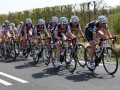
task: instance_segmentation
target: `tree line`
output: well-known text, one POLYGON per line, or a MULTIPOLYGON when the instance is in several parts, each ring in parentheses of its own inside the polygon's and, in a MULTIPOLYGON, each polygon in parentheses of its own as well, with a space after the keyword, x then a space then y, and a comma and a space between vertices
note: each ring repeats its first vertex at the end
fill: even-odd
POLYGON ((20 12, 16 12, 12 13, 10 11, 8 15, 4 14, 1 14, 0 17, 0 25, 2 25, 5 19, 10 20, 8 21, 13 22, 17 25, 18 25, 20 21, 25 21, 25 19, 29 17, 30 18, 32 19, 33 23, 33 24, 37 24, 38 20, 38 19, 43 18, 46 22, 46 23, 50 21, 52 16, 57 16, 59 18, 62 16, 64 16, 68 18, 69 21, 71 19, 69 18, 73 15, 77 15, 79 17, 80 21, 81 22, 79 22, 83 30, 84 30, 86 24, 91 21, 94 20, 96 20, 99 15, 105 15, 108 19, 109 22, 108 23, 109 27, 112 32, 120 34, 119 29, 120 31, 120 13, 119 15, 120 10, 120 6, 113 7, 109 6, 107 6, 107 3, 106 3, 102 0, 98 1, 94 1, 78 4, 65 5, 59 6, 50 7, 40 8, 33 9, 29 10, 25 10, 20 12))

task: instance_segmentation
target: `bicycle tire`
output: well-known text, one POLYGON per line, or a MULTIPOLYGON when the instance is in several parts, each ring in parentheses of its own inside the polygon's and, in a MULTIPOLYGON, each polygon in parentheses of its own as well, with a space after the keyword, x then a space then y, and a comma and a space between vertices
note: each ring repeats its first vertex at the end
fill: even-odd
POLYGON ((86 63, 85 64, 85 59, 84 55, 85 51, 85 47, 81 44, 79 44, 76 51, 78 52, 76 52, 77 56, 77 61, 81 67, 85 67, 86 63))
POLYGON ((51 62, 50 61, 48 54, 48 46, 45 44, 42 51, 43 58, 43 62, 47 65, 51 62))
POLYGON ((66 64, 66 68, 72 73, 76 70, 77 63, 77 59, 75 54, 74 53, 73 49, 70 47, 69 46, 68 51, 65 51, 64 57, 65 55, 65 60, 64 60, 66 64), (74 64, 74 65, 73 66, 73 64, 74 64))
POLYGON ((102 59, 104 68, 107 73, 111 75, 115 74, 118 68, 118 58, 115 52, 111 47, 107 47, 105 51, 104 49, 102 56, 104 57, 102 59), (109 57, 110 60, 108 60, 109 57), (111 66, 115 65, 114 66, 114 67, 111 66), (106 58, 106 56, 107 56, 107 57, 106 58), (112 62, 111 63, 111 61, 112 61, 112 62), (109 64, 110 64, 110 65, 109 66, 109 64))
POLYGON ((84 55, 86 67, 91 71, 94 72, 92 71, 96 70, 91 68, 89 63, 90 63, 89 59, 90 55, 90 52, 91 46, 87 46, 85 49, 85 51, 84 55))
POLYGON ((17 57, 19 54, 19 45, 17 41, 14 41, 15 50, 17 57))

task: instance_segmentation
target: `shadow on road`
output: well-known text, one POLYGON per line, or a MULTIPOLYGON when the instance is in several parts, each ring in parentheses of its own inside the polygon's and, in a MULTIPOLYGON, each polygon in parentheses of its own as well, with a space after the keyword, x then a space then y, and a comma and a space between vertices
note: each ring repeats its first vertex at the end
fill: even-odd
POLYGON ((90 72, 89 70, 85 70, 83 71, 79 71, 75 73, 78 75, 73 75, 75 74, 67 76, 66 75, 65 79, 72 80, 73 82, 86 81, 90 80, 91 79, 109 79, 114 77, 114 76, 106 74, 97 74, 93 72, 90 72))
POLYGON ((48 76, 58 75, 57 71, 58 73, 58 71, 53 68, 46 68, 48 69, 44 69, 43 72, 32 74, 32 77, 36 79, 39 78, 50 77, 48 76))

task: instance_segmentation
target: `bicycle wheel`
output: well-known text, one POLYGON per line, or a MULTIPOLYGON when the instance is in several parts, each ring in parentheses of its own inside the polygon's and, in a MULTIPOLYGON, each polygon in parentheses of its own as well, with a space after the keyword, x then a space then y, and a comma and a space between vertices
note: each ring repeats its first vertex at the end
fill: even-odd
POLYGON ((50 62, 50 60, 48 54, 48 49, 47 45, 44 45, 43 48, 43 54, 42 52, 43 57, 43 61, 47 66, 50 62))
MULTIPOLYGON (((36 52, 36 47, 34 46, 32 50, 33 54, 32 55, 34 62, 37 63, 39 62, 39 58, 41 54, 41 52, 37 54, 36 54, 35 50, 36 52)), ((42 48, 42 47, 43 46, 39 47, 42 48)))
POLYGON ((68 51, 65 52, 65 61, 67 69, 72 73, 75 71, 77 64, 77 59, 75 54, 73 53, 75 53, 72 48, 69 48, 68 51))
POLYGON ((115 74, 118 68, 118 60, 117 56, 115 52, 111 47, 107 47, 105 51, 104 49, 103 55, 103 59, 102 57, 103 63, 104 69, 105 69, 107 73, 111 75, 115 74))
POLYGON ((19 45, 17 41, 14 41, 14 45, 15 47, 14 46, 16 54, 18 57, 19 53, 19 45))
POLYGON ((36 46, 34 42, 32 42, 32 44, 30 46, 30 55, 32 58, 34 51, 35 53, 36 47, 36 46))
POLYGON ((77 61, 81 67, 84 67, 85 65, 85 57, 84 59, 85 47, 81 44, 79 44, 76 50, 77 52, 76 51, 77 57, 77 61))
POLYGON ((85 50, 84 56, 85 60, 85 64, 87 68, 91 71, 95 71, 90 67, 90 61, 89 60, 90 54, 91 46, 87 46, 85 50))
POLYGON ((51 56, 52 62, 52 63, 55 69, 56 69, 60 68, 57 66, 56 53, 56 47, 52 48, 51 56))
POLYGON ((9 52, 10 51, 9 53, 11 57, 15 62, 16 58, 17 55, 16 54, 14 43, 11 43, 10 46, 9 52))

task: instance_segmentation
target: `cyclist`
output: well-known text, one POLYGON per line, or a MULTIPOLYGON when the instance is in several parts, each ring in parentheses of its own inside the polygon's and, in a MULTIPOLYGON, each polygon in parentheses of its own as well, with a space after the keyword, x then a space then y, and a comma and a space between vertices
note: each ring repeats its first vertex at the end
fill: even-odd
POLYGON ((36 45, 36 54, 40 53, 39 52, 38 48, 39 46, 39 42, 41 42, 41 40, 39 39, 44 38, 42 36, 43 32, 42 34, 43 30, 47 38, 48 36, 49 38, 49 33, 48 33, 46 28, 44 19, 40 19, 39 18, 38 23, 35 27, 34 31, 36 42, 37 40, 36 45))
MULTIPOLYGON (((48 32, 51 37, 53 36, 51 36, 52 34, 54 29, 57 25, 58 21, 58 18, 55 16, 53 16, 51 20, 46 26, 48 32)), ((48 47, 50 47, 51 39, 52 38, 48 39, 48 47)), ((49 50, 49 54, 50 52, 50 48, 48 48, 49 50)))
POLYGON ((21 20, 18 26, 17 25, 18 36, 18 40, 17 41, 20 46, 21 39, 20 38, 22 37, 21 32, 22 28, 24 24, 23 20, 22 22, 21 20))
MULTIPOLYGON (((10 23, 7 19, 6 21, 5 19, 4 24, 2 27, 2 43, 5 48, 5 43, 4 45, 5 41, 5 37, 6 38, 9 37, 7 38, 11 37, 11 35, 15 36, 14 33, 14 32, 11 26, 10 27, 10 23)), ((10 42, 9 41, 9 43, 10 43, 10 42)))
POLYGON ((32 37, 33 27, 35 26, 32 25, 32 21, 29 17, 28 19, 27 17, 26 22, 21 31, 21 33, 23 37, 23 55, 25 55, 27 50, 26 49, 27 45, 27 41, 28 37, 32 36, 30 37, 32 37))
POLYGON ((23 20, 22 22, 21 20, 18 26, 17 25, 18 36, 21 36, 21 31, 24 24, 23 20))
MULTIPOLYGON (((112 37, 109 30, 107 23, 108 21, 106 17, 102 15, 98 17, 98 20, 92 21, 86 25, 85 32, 85 36, 89 43, 91 47, 90 56, 89 61, 90 59, 90 65, 91 69, 94 69, 95 67, 93 59, 95 51, 96 46, 97 42, 98 44, 99 42, 98 38, 104 38, 104 32, 103 34, 101 30, 104 29, 105 29, 106 33, 108 37, 112 37)), ((101 46, 102 48, 102 43, 101 46)))
POLYGON ((78 30, 80 35, 83 37, 84 37, 84 35, 80 26, 79 22, 79 18, 75 15, 73 16, 71 16, 70 23, 69 24, 71 32, 75 35, 74 31, 78 30))
POLYGON ((18 36, 18 33, 17 28, 16 28, 14 23, 10 23, 10 25, 12 28, 14 32, 15 36, 18 36))
POLYGON ((60 24, 58 24, 58 25, 53 31, 52 36, 53 42, 55 45, 57 49, 56 55, 57 59, 57 66, 61 66, 62 64, 60 61, 60 45, 59 40, 66 40, 67 37, 71 39, 75 38, 74 37, 71 32, 68 25, 68 19, 65 17, 61 17, 60 20, 60 24), (64 34, 64 35, 63 36, 63 34, 64 34))
MULTIPOLYGON (((79 22, 79 18, 75 15, 71 16, 71 17, 69 25, 71 31, 74 36, 77 37, 78 35, 77 36, 78 32, 83 38, 84 36, 84 35, 80 26, 79 22)), ((74 40, 73 43, 74 46, 76 40, 74 40)), ((85 40, 85 39, 84 38, 84 40, 85 40)))

